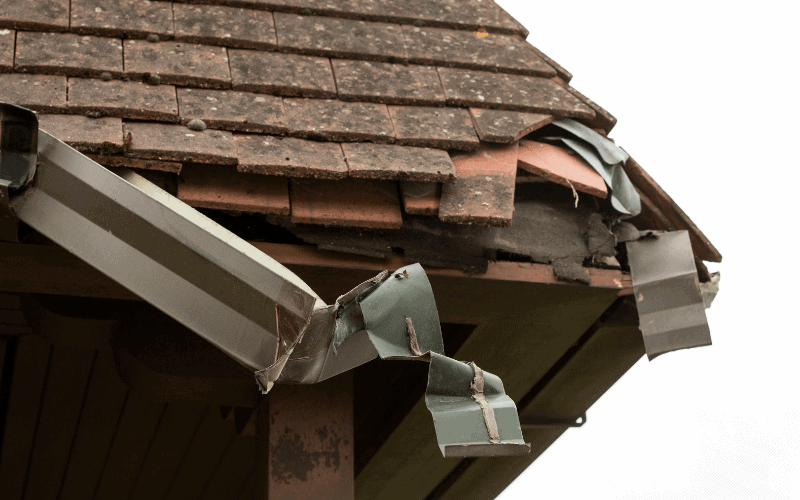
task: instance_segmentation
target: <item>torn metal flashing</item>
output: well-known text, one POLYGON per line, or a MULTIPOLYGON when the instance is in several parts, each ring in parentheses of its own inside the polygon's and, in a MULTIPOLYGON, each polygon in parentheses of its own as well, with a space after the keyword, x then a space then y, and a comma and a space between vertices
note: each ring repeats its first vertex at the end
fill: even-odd
MULTIPOLYGON (((112 172, 39 129, 37 151, 23 173, 19 171, 19 155, 0 156, 0 178, 14 177, 18 186, 9 203, 15 216, 179 322, 253 372, 264 394, 276 383, 316 383, 348 370, 374 358, 430 361, 438 395, 478 394, 471 376, 464 378, 456 367, 441 371, 440 366, 471 367, 443 356, 444 347, 435 300, 428 278, 419 263, 389 273, 385 271, 356 287, 329 307, 296 275, 240 238, 148 181, 126 169, 112 172)), ((470 399, 473 408, 452 421, 437 423, 437 433, 444 455, 473 456, 518 454, 530 450, 522 440, 516 408, 497 378, 485 372, 488 388, 484 398, 470 399), (496 414, 497 433, 465 433, 463 423, 473 421, 473 415, 496 414), (458 445, 458 451, 448 454, 447 445, 458 445)), ((36 113, 12 106, 8 130, 20 119, 36 127, 36 113)), ((23 136, 14 145, 12 151, 26 151, 23 136)))
POLYGON ((676 350, 711 345, 711 338, 688 231, 659 233, 650 232, 640 239, 626 243, 636 303, 646 352, 650 360, 662 354, 676 350))

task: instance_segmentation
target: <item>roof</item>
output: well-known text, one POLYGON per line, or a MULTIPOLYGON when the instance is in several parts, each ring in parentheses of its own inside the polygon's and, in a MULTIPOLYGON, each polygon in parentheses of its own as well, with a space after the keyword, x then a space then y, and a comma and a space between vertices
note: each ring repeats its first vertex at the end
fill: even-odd
MULTIPOLYGON (((472 0, 413 1, 205 0, 201 3, 123 0, 32 0, 28 2, 4 2, 0 9, 0 99, 41 112, 39 126, 105 165, 135 167, 194 207, 266 214, 277 217, 282 226, 302 224, 396 230, 418 215, 447 223, 507 227, 512 225, 516 186, 522 179, 517 174, 520 139, 560 118, 569 116, 606 135, 617 119, 569 85, 571 74, 524 40, 528 31, 492 1, 472 0)), ((693 225, 661 190, 643 202, 649 226, 667 229, 693 225)), ((604 193, 568 175, 546 174, 536 166, 526 169, 538 177, 602 198, 604 193)), ((695 250, 703 260, 719 260, 719 254, 695 227, 695 250)))

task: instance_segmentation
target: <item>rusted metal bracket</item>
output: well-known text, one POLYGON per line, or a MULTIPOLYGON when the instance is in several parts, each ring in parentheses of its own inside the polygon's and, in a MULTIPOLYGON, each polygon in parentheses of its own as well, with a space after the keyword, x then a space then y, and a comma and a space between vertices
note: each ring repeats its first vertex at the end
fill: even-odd
POLYGON ((551 418, 529 417, 520 417, 520 424, 523 428, 542 427, 582 427, 587 421, 586 412, 575 418, 570 419, 562 418, 551 418))

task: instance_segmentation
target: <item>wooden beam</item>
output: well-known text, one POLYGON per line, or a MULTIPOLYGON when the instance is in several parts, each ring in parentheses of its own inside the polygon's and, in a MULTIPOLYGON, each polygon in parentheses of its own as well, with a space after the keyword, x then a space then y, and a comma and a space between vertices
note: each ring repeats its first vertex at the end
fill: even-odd
POLYGON ((347 372, 319 384, 287 386, 276 386, 267 398, 262 398, 257 409, 256 442, 256 491, 252 498, 257 500, 323 498, 334 500, 354 499, 353 474, 353 385, 352 372, 347 372))

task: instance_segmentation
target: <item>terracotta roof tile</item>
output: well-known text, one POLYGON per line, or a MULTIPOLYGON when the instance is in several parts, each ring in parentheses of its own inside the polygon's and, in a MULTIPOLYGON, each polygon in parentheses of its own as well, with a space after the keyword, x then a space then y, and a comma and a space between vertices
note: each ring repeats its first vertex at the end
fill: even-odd
POLYGON ((520 75, 505 74, 449 68, 438 68, 448 104, 463 105, 499 109, 551 113, 563 116, 590 118, 594 116, 592 109, 555 82, 549 79, 520 75))
POLYGON ((126 40, 124 44, 125 68, 128 73, 140 77, 147 73, 158 74, 161 78, 162 83, 215 88, 230 88, 230 76, 227 53, 225 48, 177 42, 164 42, 154 43, 138 40, 126 40))
POLYGON ((233 138, 230 132, 209 129, 202 132, 189 130, 185 126, 161 124, 131 122, 124 124, 124 129, 126 141, 130 133, 130 156, 142 158, 169 161, 225 164, 236 165, 237 159, 233 138))
POLYGON ((336 98, 336 89, 329 59, 288 54, 229 49, 232 89, 265 93, 279 93, 286 96, 296 96, 326 98, 336 98))
POLYGON ((0 28, 11 28, 33 30, 66 31, 69 26, 69 14, 70 0, 5 0, 0 3, 0 28))
POLYGON ((17 34, 15 64, 16 70, 22 72, 45 73, 72 76, 99 76, 105 71, 119 76, 123 70, 122 44, 119 39, 61 33, 20 32, 17 34))
POLYGON ((87 154, 90 158, 101 165, 113 167, 126 167, 139 169, 154 170, 175 173, 180 173, 183 164, 176 162, 169 162, 136 158, 131 158, 119 155, 99 154, 87 154))
POLYGON ((475 108, 469 108, 472 119, 481 141, 497 143, 512 143, 531 132, 554 121, 555 117, 551 115, 512 111, 475 108))
POLYGON ((167 2, 132 0, 71 0, 71 27, 82 33, 129 38, 144 38, 151 34, 157 34, 163 37, 171 37, 173 33, 173 17, 171 5, 167 2))
POLYGON ((16 34, 16 30, 0 29, 0 73, 13 71, 14 51, 16 34))
POLYGON ((449 108, 402 106, 389 106, 397 137, 396 142, 399 144, 447 149, 475 150, 480 142, 474 128, 468 110, 460 108, 449 108))
POLYGON ((551 77, 556 75, 555 70, 539 57, 529 44, 515 36, 496 34, 486 34, 467 31, 425 27, 404 26, 404 33, 410 62, 489 70, 496 68, 502 72, 551 77))
POLYGON ((295 177, 308 177, 326 179, 340 179, 347 176, 348 169, 340 144, 331 142, 317 142, 294 138, 253 135, 236 135, 235 140, 237 147, 239 161, 238 170, 244 172, 295 177))
POLYGON ((106 81, 95 79, 88 79, 70 78, 68 89, 69 100, 68 105, 71 112, 86 113, 96 113, 107 116, 136 119, 178 122, 178 109, 174 87, 167 85, 152 86, 139 82, 127 82, 118 80, 106 81))
POLYGON ((175 28, 175 36, 176 40, 215 45, 260 49, 266 49, 274 47, 277 43, 272 13, 263 11, 221 6, 203 6, 186 5, 177 3, 173 5, 175 28))
POLYGON ((271 133, 286 133, 284 118, 283 104, 281 98, 269 95, 262 95, 243 92, 179 88, 177 92, 181 117, 184 123, 196 118, 202 119, 209 127, 232 130, 271 133))
POLYGON ((100 118, 94 119, 79 115, 69 115, 63 114, 55 115, 41 114, 39 118, 39 127, 58 139, 83 152, 94 152, 101 151, 109 153, 121 151, 123 147, 122 122, 120 118, 100 118))
POLYGON ((400 183, 400 190, 402 197, 404 211, 409 214, 420 215, 437 215, 440 207, 441 185, 437 183, 419 182, 405 181, 400 183))
POLYGON ((399 228, 403 225, 396 183, 360 179, 328 180, 301 180, 293 179, 291 185, 292 223, 301 223, 380 228, 399 228))
POLYGON ((436 69, 429 66, 407 65, 365 61, 339 60, 332 61, 339 98, 343 100, 352 100, 393 104, 444 105, 445 97, 436 69))
POLYGON ((288 127, 297 134, 306 137, 332 141, 363 141, 388 142, 394 139, 394 128, 386 105, 380 104, 349 102, 334 100, 302 99, 284 99, 284 103, 288 127))
POLYGON ((353 57, 382 61, 405 60, 406 54, 401 25, 317 16, 301 16, 284 13, 274 13, 279 46, 301 53, 337 57, 353 57))
POLYGON ((524 141, 520 144, 518 156, 518 167, 556 183, 602 198, 606 198, 608 193, 606 185, 603 179, 594 169, 578 156, 573 156, 566 150, 553 145, 530 141, 524 141))
POLYGON ((390 180, 403 180, 433 182, 455 182, 455 170, 449 156, 446 151, 434 149, 381 144, 363 143, 344 143, 342 147, 348 164, 350 177, 390 180))
POLYGON ((410 24, 417 20, 425 22, 426 26, 441 26, 472 30, 480 28, 487 28, 493 32, 502 32, 527 36, 529 32, 511 16, 493 2, 482 0, 439 0, 435 1, 425 0, 384 0, 380 2, 379 12, 394 16, 403 21, 410 24))
POLYGON ((16 74, 0 74, 0 101, 18 105, 40 112, 63 112, 66 108, 66 94, 67 78, 63 76, 16 74))
POLYGON ((589 120, 584 120, 584 123, 591 127, 603 130, 604 135, 611 131, 617 122, 616 118, 603 108, 598 105, 593 101, 575 89, 570 86, 561 78, 554 78, 553 80, 567 90, 576 97, 588 105, 595 113, 595 117, 589 120))
POLYGON ((194 207, 287 215, 290 210, 287 178, 241 173, 230 167, 202 166, 196 165, 182 170, 178 185, 178 198, 194 207))
POLYGON ((495 226, 510 227, 514 210, 514 198, 518 143, 503 146, 483 144, 478 151, 468 154, 456 155, 452 157, 458 177, 456 183, 443 185, 439 213, 440 219, 446 222, 495 226))

